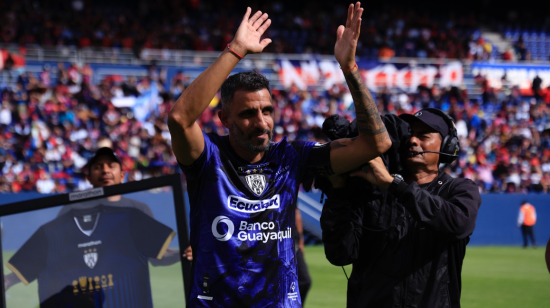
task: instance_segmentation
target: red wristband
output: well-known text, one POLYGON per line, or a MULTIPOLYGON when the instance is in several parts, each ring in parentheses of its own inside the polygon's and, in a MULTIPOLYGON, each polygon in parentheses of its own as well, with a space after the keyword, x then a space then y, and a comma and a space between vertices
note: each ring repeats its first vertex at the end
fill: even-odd
POLYGON ((343 73, 347 73, 352 71, 354 68, 358 67, 357 63, 355 63, 355 64, 351 69, 347 70, 343 70, 341 66, 339 67, 342 69, 343 73))
POLYGON ((241 60, 245 58, 239 54, 232 49, 231 49, 229 44, 227 44, 227 48, 229 51, 230 52, 236 56, 241 60))

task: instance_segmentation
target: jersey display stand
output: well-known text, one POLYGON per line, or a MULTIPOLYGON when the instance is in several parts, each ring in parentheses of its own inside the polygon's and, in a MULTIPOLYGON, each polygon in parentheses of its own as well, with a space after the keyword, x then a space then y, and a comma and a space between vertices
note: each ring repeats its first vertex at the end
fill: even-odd
MULTIPOLYGON (((136 307, 164 307, 155 302, 151 294, 158 280, 149 279, 149 261, 154 267, 153 261, 162 259, 168 249, 172 249, 172 261, 181 264, 172 266, 180 267, 183 289, 181 307, 185 306, 185 299, 189 298, 189 291, 191 272, 191 262, 183 259, 182 253, 189 245, 188 210, 183 197, 181 173, 139 181, 13 203, 0 206, 0 218, 3 223, 0 239, 1 255, 0 277, 2 284, 0 308, 13 306, 6 303, 5 266, 25 285, 37 280, 41 307, 58 307, 60 303, 80 306, 78 301, 87 301, 97 307, 118 307, 119 303, 136 307), (4 221, 23 213, 29 217, 41 215, 41 210, 64 206, 57 216, 42 224, 33 224, 34 220, 28 219, 28 230, 36 230, 32 236, 25 235, 13 256, 5 255, 4 241, 8 228, 4 221), (167 187, 172 191, 173 210, 167 202, 157 201, 154 193, 148 198, 152 199, 147 206, 139 200, 134 201, 149 209, 150 214, 142 208, 101 201, 110 197, 147 191, 167 187), (168 247, 176 234, 179 251, 168 247), (158 222, 152 213, 156 211, 164 215, 158 222), (97 200, 97 206, 89 206, 93 200, 97 200), (170 223, 165 222, 167 216, 171 219, 170 223), (163 206, 162 211, 154 208, 163 206)), ((170 280, 167 284, 179 285, 170 280)), ((127 203, 129 198, 121 197, 127 203)), ((10 230, 12 235, 16 230, 10 230)))

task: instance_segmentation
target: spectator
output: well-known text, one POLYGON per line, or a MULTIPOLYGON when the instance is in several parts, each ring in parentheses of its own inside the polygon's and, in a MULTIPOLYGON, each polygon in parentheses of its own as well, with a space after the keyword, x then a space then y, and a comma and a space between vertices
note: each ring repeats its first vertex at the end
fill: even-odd
POLYGON ((380 48, 378 52, 378 57, 383 60, 387 60, 395 56, 395 53, 389 46, 385 45, 380 48))
POLYGON ((538 75, 533 79, 532 84, 532 88, 533 94, 536 100, 538 101, 542 98, 541 93, 541 88, 542 80, 538 75))
MULTIPOLYGON (((93 155, 94 151, 108 142, 121 158, 128 180, 144 179, 163 172, 176 173, 177 166, 170 149, 171 142, 166 125, 166 115, 176 96, 185 90, 190 77, 179 71, 170 81, 165 79, 162 66, 152 70, 152 77, 131 77, 125 80, 120 77, 108 76, 96 84, 92 82, 93 71, 85 72, 87 66, 72 65, 70 76, 67 68, 61 63, 55 68, 46 68, 37 74, 29 72, 18 75, 14 87, 1 86, 0 94, 0 190, 6 192, 37 191, 36 182, 47 172, 51 179, 59 181, 63 192, 90 187, 83 176, 82 167, 93 155), (154 86, 158 89, 153 106, 137 118, 135 112, 127 107, 118 107, 113 104, 113 98, 122 92, 123 97, 140 98, 141 92, 154 86)), ((499 91, 486 85, 483 100, 472 100, 466 93, 455 88, 422 87, 415 93, 405 93, 390 88, 382 90, 375 95, 384 114, 414 113, 426 105, 444 108, 455 120, 462 150, 458 162, 449 167, 449 173, 459 177, 467 177, 477 182, 482 192, 508 193, 529 192, 550 193, 550 109, 550 89, 541 89, 541 99, 537 101, 523 95, 517 87, 499 91)), ((309 139, 324 142, 326 138, 320 133, 320 127, 326 116, 336 112, 348 118, 354 118, 349 92, 339 84, 327 90, 306 92, 294 85, 287 88, 273 89, 275 141, 285 135, 298 139, 309 139)), ((215 131, 223 135, 225 131, 216 115, 220 109, 218 95, 198 120, 204 131, 215 131)), ((398 57, 403 46, 391 45, 398 57)))
MULTIPOLYGON (((237 4, 224 5, 224 14, 218 14, 213 6, 200 1, 185 1, 177 2, 161 1, 152 9, 134 10, 128 9, 121 11, 92 1, 82 5, 83 1, 79 0, 64 6, 41 6, 21 5, 14 1, 7 1, 1 8, 7 22, 0 35, 0 43, 27 45, 34 44, 49 47, 76 46, 80 48, 101 47, 122 48, 130 51, 147 61, 151 56, 150 48, 162 50, 160 56, 163 60, 177 57, 170 49, 189 50, 221 50, 229 41, 241 17, 237 4), (163 20, 159 22, 140 23, 135 20, 163 20), (15 22, 26 20, 33 15, 32 22, 15 22), (75 12, 86 12, 86 14, 75 14, 75 12), (92 30, 89 25, 95 25, 92 30)), ((463 15, 453 12, 443 16, 438 11, 415 13, 415 5, 406 5, 400 10, 381 11, 373 6, 364 18, 365 36, 360 38, 358 55, 368 57, 385 56, 409 56, 447 58, 466 58, 464 47, 470 41, 480 48, 479 58, 485 58, 491 54, 492 45, 485 46, 478 42, 480 25, 471 14, 463 15)), ((330 54, 334 39, 328 30, 336 28, 339 21, 345 14, 336 4, 324 4, 311 11, 307 3, 280 1, 271 5, 278 7, 273 12, 272 19, 281 21, 276 29, 270 29, 269 37, 273 37, 276 42, 269 52, 330 54)), ((60 68, 61 78, 72 84, 78 84, 81 78, 88 84, 91 78, 86 69, 72 65, 67 71, 60 68)), ((117 55, 106 51, 105 56, 110 60, 117 55)), ((43 84, 49 86, 46 77, 43 84)))
POLYGON ((38 193, 39 192, 43 194, 47 194, 54 193, 55 189, 55 184, 48 173, 42 173, 39 180, 36 183, 38 193))

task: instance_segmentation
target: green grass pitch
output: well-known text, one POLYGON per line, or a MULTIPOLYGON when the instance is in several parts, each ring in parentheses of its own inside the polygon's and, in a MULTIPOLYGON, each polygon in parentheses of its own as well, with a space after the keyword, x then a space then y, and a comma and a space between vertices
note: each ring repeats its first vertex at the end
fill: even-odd
MULTIPOLYGON (((488 247, 472 246, 467 248, 463 268, 461 306, 465 308, 485 308, 489 307, 508 308, 537 308, 550 307, 550 277, 544 261, 544 248, 532 249, 525 249, 518 247, 488 247)), ((305 307, 310 308, 346 307, 346 278, 341 267, 332 266, 324 257, 324 251, 322 246, 307 247, 305 256, 312 278, 312 288, 306 300, 305 307)), ((346 270, 349 276, 352 267, 347 265, 346 270)))
MULTIPOLYGON (((550 307, 550 275, 547 270, 544 261, 544 249, 523 249, 519 247, 481 247, 474 246, 468 247, 463 269, 462 304, 463 308, 492 307, 506 308, 519 307, 526 308, 550 307)), ((313 282, 312 288, 309 293, 305 307, 310 308, 346 307, 346 278, 341 267, 332 266, 325 258, 322 246, 308 246, 305 255, 313 282)), ((151 282, 155 307, 160 308, 184 307, 183 283, 181 277, 181 268, 179 264, 166 267, 151 267, 151 282)), ((7 308, 13 308, 38 307, 37 285, 35 281, 28 286, 21 284, 16 285, 7 291, 7 308)), ((3 253, 4 262, 10 258, 12 253, 3 253)), ((349 276, 352 267, 347 265, 346 270, 349 276)), ((10 270, 4 266, 4 272, 9 274, 10 270)))

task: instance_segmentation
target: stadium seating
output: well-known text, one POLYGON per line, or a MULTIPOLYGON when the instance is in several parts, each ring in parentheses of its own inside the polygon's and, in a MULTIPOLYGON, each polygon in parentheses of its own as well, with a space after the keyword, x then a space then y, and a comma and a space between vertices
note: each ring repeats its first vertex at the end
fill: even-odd
MULTIPOLYGON (((65 192, 88 187, 84 181, 85 163, 99 146, 112 146, 121 158, 129 181, 165 174, 180 172, 170 148, 170 137, 166 124, 166 116, 170 107, 188 83, 188 78, 181 72, 168 81, 158 77, 158 71, 149 71, 148 75, 134 80, 122 80, 106 76, 97 84, 92 83, 89 68, 61 65, 51 71, 59 81, 57 85, 50 83, 52 77, 45 72, 21 74, 17 80, 16 87, 3 87, 0 118, 0 190, 4 192, 39 191, 44 193, 65 192), (123 97, 147 97, 149 102, 157 100, 157 104, 147 112, 124 106, 123 97)), ((405 95, 395 90, 388 90, 377 94, 385 113, 412 113, 422 108, 433 107, 445 109, 456 120, 462 147, 459 161, 445 170, 455 176, 468 177, 477 182, 482 191, 505 192, 548 191, 550 184, 550 153, 549 96, 538 102, 533 102, 531 97, 522 97, 516 89, 510 95, 485 93, 477 99, 470 99, 466 93, 447 88, 420 88, 417 93, 405 95)), ((345 103, 346 89, 310 92, 291 87, 273 90, 276 111, 274 140, 280 140, 284 134, 292 139, 326 140, 319 128, 324 118, 332 112, 338 112, 352 119, 354 109, 345 103)), ((218 97, 198 120, 204 130, 226 133, 215 114, 219 108, 218 97)))
MULTIPOLYGON (((197 53, 223 49, 232 36, 242 15, 241 7, 229 3, 222 13, 204 1, 160 1, 153 6, 143 0, 136 10, 120 5, 77 1, 56 2, 49 7, 31 6, 11 1, 0 3, 1 14, 18 22, 5 22, 0 25, 0 47, 14 46, 45 65, 28 65, 26 70, 0 70, 0 192, 39 191, 44 193, 63 192, 89 187, 84 179, 85 163, 99 146, 112 146, 120 156, 129 181, 180 171, 171 150, 166 118, 170 107, 192 79, 200 73, 197 53), (43 47, 76 61, 83 56, 95 58, 98 62, 129 65, 122 70, 118 66, 94 71, 89 66, 60 64, 40 53, 43 47), (185 68, 185 74, 179 72, 166 81, 163 61, 185 68), (149 62, 153 55, 159 64, 148 70, 140 64, 149 62)), ((443 108, 456 120, 461 136, 462 149, 459 161, 445 170, 456 176, 471 178, 478 183, 481 191, 505 192, 548 191, 550 187, 550 128, 548 124, 550 97, 549 89, 543 89, 538 100, 509 88, 498 91, 487 87, 477 96, 467 84, 465 89, 433 86, 409 94, 392 88, 376 93, 384 113, 410 113, 425 107, 443 108)), ((408 9, 383 11, 372 9, 365 12, 358 52, 360 59, 375 59, 387 57, 413 57, 417 62, 425 58, 475 60, 495 60, 502 56, 493 43, 484 38, 477 20, 470 15, 444 14, 408 9)), ((315 57, 333 54, 334 30, 346 14, 340 3, 321 5, 314 10, 297 9, 292 0, 263 5, 274 23, 267 34, 274 41, 266 51, 272 53, 300 54, 315 57)), ((273 92, 276 110, 275 140, 287 135, 292 139, 325 140, 319 128, 324 118, 335 111, 353 119, 345 87, 307 91, 277 84, 273 92)), ((518 59, 547 60, 550 52, 550 32, 513 26, 501 31, 505 39, 513 43, 518 59)), ((225 133, 216 116, 219 97, 199 120, 204 130, 225 133)))

